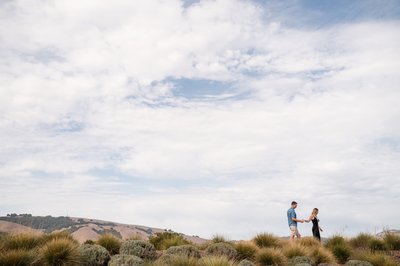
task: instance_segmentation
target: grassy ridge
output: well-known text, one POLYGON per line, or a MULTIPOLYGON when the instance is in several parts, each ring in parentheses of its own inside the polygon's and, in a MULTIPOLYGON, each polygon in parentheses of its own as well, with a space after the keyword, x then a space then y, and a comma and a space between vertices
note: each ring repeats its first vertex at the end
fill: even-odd
POLYGON ((350 239, 335 235, 322 244, 312 238, 304 238, 291 243, 269 233, 260 233, 250 240, 237 242, 227 240, 220 236, 216 236, 206 244, 198 245, 190 243, 178 234, 172 234, 168 232, 155 234, 147 241, 137 239, 121 240, 112 235, 103 236, 97 241, 88 241, 82 246, 66 232, 55 234, 46 234, 39 236, 31 234, 22 234, 16 235, 2 234, 0 238, 0 265, 61 265, 70 266, 79 265, 104 266, 108 265, 175 266, 183 265, 191 266, 262 266, 266 265, 287 266, 293 266, 297 265, 310 266, 326 263, 330 265, 356 265, 395 266, 400 264, 391 254, 400 250, 400 236, 387 233, 381 239, 367 234, 362 234, 350 239))

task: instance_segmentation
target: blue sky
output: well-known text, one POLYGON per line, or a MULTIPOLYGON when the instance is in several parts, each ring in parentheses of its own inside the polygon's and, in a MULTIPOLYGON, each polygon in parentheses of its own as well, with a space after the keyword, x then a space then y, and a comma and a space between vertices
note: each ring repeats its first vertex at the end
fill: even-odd
MULTIPOLYGON (((385 228, 398 228, 399 214, 393 212, 400 202, 400 139, 399 74, 400 8, 398 1, 266 1, 224 0, 194 1, 162 0, 101 2, 88 0, 76 4, 70 1, 30 1, 0 1, 0 4, 0 103, 0 215, 11 213, 31 213, 35 215, 64 215, 93 218, 164 228, 207 238, 218 233, 232 239, 248 239, 260 232, 271 232, 281 236, 288 235, 285 213, 292 199, 299 202, 298 215, 305 219, 314 207, 318 207, 325 237, 337 233, 352 235, 362 232, 374 233, 385 228)), ((301 225, 303 235, 311 235, 311 225, 301 225)))

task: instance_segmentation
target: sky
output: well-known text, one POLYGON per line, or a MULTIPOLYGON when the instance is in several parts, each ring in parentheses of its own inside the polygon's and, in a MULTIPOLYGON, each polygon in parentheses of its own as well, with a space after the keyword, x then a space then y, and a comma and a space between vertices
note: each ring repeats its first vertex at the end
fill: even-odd
MULTIPOLYGON (((168 229, 205 238, 221 235, 229 239, 250 239, 259 233, 268 232, 280 236, 289 235, 286 213, 292 200, 298 201, 297 216, 302 219, 308 218, 313 208, 317 206, 324 238, 337 234, 353 236, 361 232, 376 233, 386 229, 400 229, 400 122, 400 2, 396 0, 335 1, 175 0, 117 1, 1 0, 0 8, 0 216, 13 213, 91 218, 168 229)), ((299 229, 303 235, 311 235, 311 224, 300 224, 299 229)))

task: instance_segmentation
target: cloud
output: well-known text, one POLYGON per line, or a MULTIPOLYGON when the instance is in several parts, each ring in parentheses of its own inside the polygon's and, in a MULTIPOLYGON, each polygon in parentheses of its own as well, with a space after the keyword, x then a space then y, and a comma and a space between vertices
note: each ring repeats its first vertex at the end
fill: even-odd
POLYGON ((383 20, 374 18, 351 21, 345 19, 316 29, 300 19, 296 27, 291 25, 303 7, 300 2, 287 12, 277 12, 273 5, 246 1, 117 1, 112 4, 87 1, 79 5, 63 1, 32 1, 4 1, 0 6, 1 19, 0 64, 0 175, 1 211, 90 217, 165 228, 206 237, 218 232, 233 238, 249 238, 263 230, 287 236, 285 212, 290 201, 295 199, 300 203, 298 214, 304 218, 318 204, 326 235, 338 232, 348 234, 395 226, 396 215, 379 206, 394 209, 399 199, 398 173, 400 128, 398 123, 400 112, 397 102, 399 98, 399 21, 390 14, 383 20))

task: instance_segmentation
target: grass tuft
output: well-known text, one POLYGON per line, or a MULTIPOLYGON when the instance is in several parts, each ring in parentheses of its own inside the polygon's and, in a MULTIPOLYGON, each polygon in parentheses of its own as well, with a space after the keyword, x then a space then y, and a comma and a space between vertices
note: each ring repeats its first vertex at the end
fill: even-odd
POLYGON ((260 248, 267 248, 282 247, 282 240, 272 234, 268 233, 259 233, 261 234, 257 234, 253 239, 253 242, 260 248))
POLYGON ((111 256, 119 253, 119 252, 122 242, 120 239, 110 234, 104 234, 106 235, 102 235, 96 242, 98 244, 103 247, 107 249, 111 256))
POLYGON ((255 259, 258 264, 262 266, 267 266, 271 265, 278 266, 283 266, 287 265, 287 259, 281 250, 273 248, 262 248, 257 254, 255 259))
POLYGON ((40 257, 41 265, 52 266, 73 266, 81 264, 79 250, 79 246, 74 242, 68 239, 64 238, 54 239, 48 242, 41 248, 39 253, 40 257))

